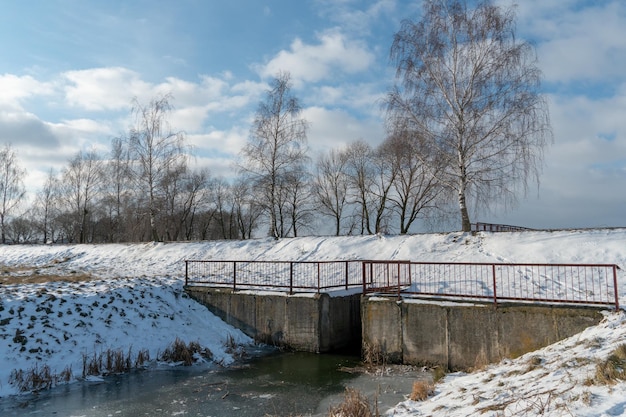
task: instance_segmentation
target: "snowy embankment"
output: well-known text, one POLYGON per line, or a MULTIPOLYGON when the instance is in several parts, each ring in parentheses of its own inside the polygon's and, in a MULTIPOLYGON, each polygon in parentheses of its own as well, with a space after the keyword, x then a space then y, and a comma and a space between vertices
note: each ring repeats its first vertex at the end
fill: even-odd
MULTIPOLYGON (((17 388, 9 383, 11 371, 47 365, 55 374, 71 368, 74 377, 82 377, 83 359, 108 350, 127 352, 147 351, 153 360, 177 338, 187 343, 196 342, 211 351, 215 362, 227 364, 233 360, 230 345, 252 343, 241 332, 223 323, 198 304, 186 297, 182 290, 185 259, 252 260, 315 260, 394 259, 419 261, 549 263, 606 263, 619 265, 620 304, 626 303, 626 229, 576 231, 462 234, 458 233, 405 236, 319 237, 274 240, 270 239, 239 241, 92 245, 0 246, 0 396, 17 393, 17 388), (48 277, 63 277, 76 282, 46 282, 48 277)), ((488 415, 539 414, 534 408, 541 407, 558 415, 603 415, 589 412, 602 403, 606 415, 626 415, 623 384, 608 386, 585 385, 599 360, 603 360, 620 343, 626 342, 626 320, 622 314, 608 314, 606 322, 568 340, 513 361, 507 361, 473 374, 452 374, 436 387, 434 397, 422 403, 407 402, 397 406, 396 415, 469 415, 484 412, 488 415)))

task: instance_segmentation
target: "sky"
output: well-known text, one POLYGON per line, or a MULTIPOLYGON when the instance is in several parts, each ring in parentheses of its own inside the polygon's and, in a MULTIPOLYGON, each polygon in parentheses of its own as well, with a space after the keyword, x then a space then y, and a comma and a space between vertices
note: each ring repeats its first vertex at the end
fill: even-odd
MULTIPOLYGON (((131 102, 135 96, 142 104, 159 94, 172 93, 174 109, 169 121, 174 129, 184 131, 196 157, 194 163, 209 168, 213 175, 230 175, 241 148, 245 145, 255 112, 272 78, 280 71, 288 71, 310 127, 307 138, 312 155, 362 139, 375 146, 386 137, 381 102, 394 82, 394 70, 389 59, 390 44, 403 19, 420 19, 421 1, 383 0, 341 0, 279 1, 236 0, 217 2, 197 0, 163 1, 129 1, 36 0, 29 2, 5 1, 0 18, 0 145, 10 142, 27 172, 26 185, 31 194, 41 187, 51 169, 58 173, 79 150, 109 151, 112 138, 123 136, 130 126, 131 102)), ((554 142, 544 153, 545 164, 538 187, 533 185, 517 206, 474 216, 472 220, 540 228, 626 226, 626 36, 626 2, 619 0, 525 0, 514 6, 517 14, 517 36, 534 44, 544 79, 542 87, 549 104, 554 142)), ((496 0, 498 4, 510 8, 513 0, 496 0)))

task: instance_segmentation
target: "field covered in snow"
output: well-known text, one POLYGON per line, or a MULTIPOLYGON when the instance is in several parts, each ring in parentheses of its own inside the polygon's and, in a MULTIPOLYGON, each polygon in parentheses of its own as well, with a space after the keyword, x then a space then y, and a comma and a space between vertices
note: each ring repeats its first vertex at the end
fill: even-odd
MULTIPOLYGON (((184 294, 184 259, 313 261, 369 259, 441 262, 586 263, 617 264, 621 306, 626 304, 626 229, 587 230, 465 234, 455 233, 400 236, 312 237, 209 242, 88 245, 0 246, 0 397, 18 393, 17 387, 9 382, 16 371, 48 366, 52 373, 81 378, 85 361, 105 351, 145 353, 154 361, 177 338, 187 343, 195 342, 211 352, 211 361, 226 365, 234 360, 233 346, 253 343, 244 334, 222 322, 184 294)), ((434 395, 424 402, 406 401, 390 413, 399 416, 430 415, 462 416, 477 414, 485 415, 626 416, 626 383, 602 384, 592 382, 599 362, 605 361, 615 348, 626 341, 626 320, 623 313, 607 312, 605 322, 562 342, 513 360, 507 360, 470 374, 452 373, 436 385, 434 395)))

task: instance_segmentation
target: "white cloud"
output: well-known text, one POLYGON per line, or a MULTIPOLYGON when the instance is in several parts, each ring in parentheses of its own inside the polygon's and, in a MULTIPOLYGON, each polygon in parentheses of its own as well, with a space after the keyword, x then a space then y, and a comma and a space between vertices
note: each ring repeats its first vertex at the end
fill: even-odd
MULTIPOLYGON (((618 0, 597 2, 590 2, 551 0, 530 0, 517 3, 518 31, 521 36, 536 43, 540 66, 543 71, 547 81, 559 83, 579 82, 589 80, 606 83, 608 77, 624 78, 623 68, 626 67, 626 38, 623 31, 626 26, 626 3, 618 0)), ((507 6, 511 4, 511 0, 504 0, 499 3, 507 6)))
POLYGON ((69 105, 92 111, 117 110, 129 107, 132 98, 136 96, 141 98, 150 96, 151 85, 141 79, 138 73, 122 67, 104 67, 98 68, 65 72, 62 76, 68 83, 65 87, 66 100, 69 105))
POLYGON ((194 148, 198 157, 206 157, 215 156, 224 157, 229 156, 233 157, 237 155, 246 143, 248 136, 248 132, 247 128, 239 126, 235 126, 228 130, 219 130, 215 129, 206 133, 198 134, 191 134, 187 136, 188 141, 194 148))
POLYGON ((335 108, 340 107, 353 109, 357 109, 361 112, 368 115, 373 118, 380 118, 382 114, 381 104, 385 96, 385 92, 380 90, 380 86, 378 85, 363 83, 356 83, 354 84, 345 84, 338 86, 330 86, 326 85, 313 89, 313 94, 306 100, 317 105, 335 108))
POLYGON ((299 37, 293 41, 288 51, 284 50, 280 52, 266 64, 257 68, 259 74, 263 77, 271 77, 282 71, 287 71, 291 73, 294 84, 298 84, 302 82, 315 82, 337 76, 342 73, 354 74, 366 70, 374 60, 374 56, 363 43, 349 39, 343 34, 337 30, 328 30, 317 35, 318 44, 305 44, 299 37))
POLYGON ((385 133, 381 120, 373 119, 360 120, 352 116, 343 110, 331 110, 321 107, 310 107, 303 110, 302 116, 309 122, 310 126, 308 133, 308 141, 310 149, 315 153, 322 151, 326 151, 333 148, 341 148, 359 139, 363 139, 374 147, 383 141, 385 133))
POLYGON ((0 75, 0 103, 7 104, 15 108, 19 107, 17 102, 23 99, 40 95, 51 95, 54 91, 54 83, 42 82, 29 75, 23 76, 19 76, 12 74, 0 75))

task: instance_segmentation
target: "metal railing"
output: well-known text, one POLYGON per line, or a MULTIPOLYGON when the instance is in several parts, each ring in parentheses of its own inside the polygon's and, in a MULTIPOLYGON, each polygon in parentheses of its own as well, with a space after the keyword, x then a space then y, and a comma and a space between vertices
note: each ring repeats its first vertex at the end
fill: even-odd
POLYGON ((346 289, 362 286, 361 267, 361 261, 259 261, 220 261, 208 260, 204 261, 186 260, 186 285, 206 285, 231 288, 235 290, 247 289, 287 291, 291 293, 298 291, 303 292, 320 292, 332 290, 346 289))
POLYGON ((497 224, 477 222, 472 224, 471 227, 473 232, 483 231, 496 232, 507 232, 528 231, 532 230, 534 229, 518 226, 507 225, 501 224, 497 224))
POLYGON ((488 263, 456 263, 365 260, 361 261, 287 262, 263 261, 197 261, 187 260, 185 277, 186 285, 203 285, 231 288, 235 290, 244 289, 311 292, 320 292, 342 289, 359 288, 363 294, 382 293, 409 296, 435 297, 439 299, 457 299, 492 302, 496 304, 503 301, 520 301, 537 303, 603 305, 619 307, 617 280, 617 264, 522 264, 488 263))
POLYGON ((521 301, 560 304, 612 305, 619 309, 617 278, 617 265, 608 264, 516 264, 472 263, 400 262, 396 265, 392 262, 364 261, 364 292, 389 292, 405 295, 433 296, 433 297, 491 301, 496 304, 501 301, 521 301))

